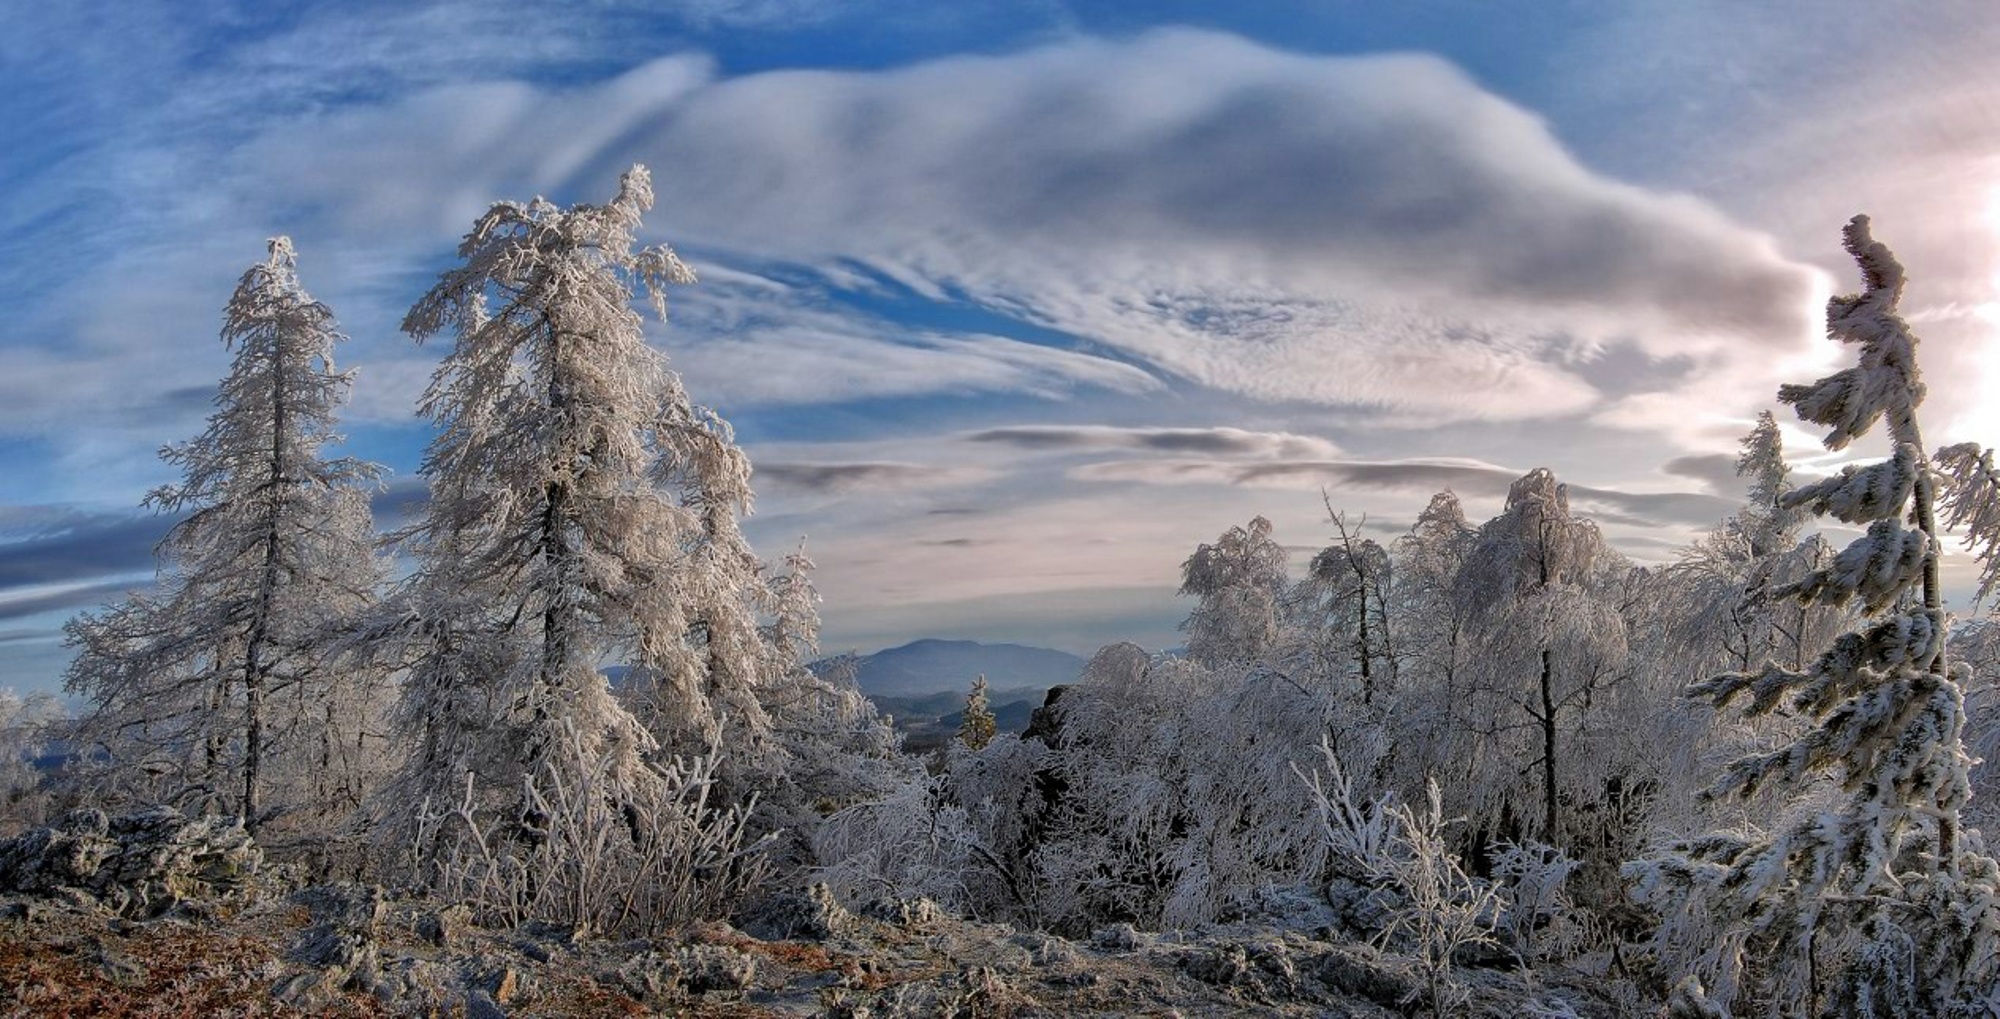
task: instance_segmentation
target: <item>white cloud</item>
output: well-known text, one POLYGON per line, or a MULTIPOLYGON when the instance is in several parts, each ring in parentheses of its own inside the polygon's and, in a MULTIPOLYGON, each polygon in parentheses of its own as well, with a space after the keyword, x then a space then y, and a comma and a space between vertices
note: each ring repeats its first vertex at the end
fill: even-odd
MULTIPOLYGON (((492 195, 601 191, 627 162, 649 162, 659 183, 661 232, 690 244, 818 265, 850 260, 925 295, 965 299, 1114 348, 1169 375, 1254 398, 1374 408, 1403 423, 1575 415, 1602 402, 1574 368, 1607 341, 1633 342, 1655 355, 1697 353, 1702 375, 1801 346, 1811 274, 1779 258, 1770 243, 1691 198, 1645 191, 1596 176, 1572 159, 1539 121, 1431 57, 1328 58, 1284 54, 1223 35, 1167 30, 1126 42, 1074 41, 1002 57, 952 58, 887 72, 773 72, 717 81, 701 58, 667 57, 603 84, 559 91, 503 82, 452 86, 379 107, 354 108, 267 133, 234 161, 229 178, 245 204, 282 181, 301 200, 341 208, 341 232, 452 230, 492 195)), ((877 348, 885 373, 922 371, 877 348)))

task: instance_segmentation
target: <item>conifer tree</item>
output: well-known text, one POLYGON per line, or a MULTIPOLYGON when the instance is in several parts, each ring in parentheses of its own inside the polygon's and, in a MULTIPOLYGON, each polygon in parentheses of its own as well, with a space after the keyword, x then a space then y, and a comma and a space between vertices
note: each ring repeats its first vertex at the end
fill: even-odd
POLYGON ((979 751, 989 744, 997 733, 997 721, 990 708, 987 678, 982 674, 975 678, 968 694, 957 739, 970 750, 979 751))
POLYGON ((1800 538, 1809 515, 1783 501, 1793 487, 1776 420, 1767 410, 1743 441, 1736 472, 1747 482, 1748 496, 1742 509, 1689 549, 1662 575, 1662 583, 1681 609, 1674 614, 1669 652, 1707 671, 1752 669, 1771 659, 1801 669, 1822 644, 1833 637, 1844 620, 1840 610, 1773 597, 1773 591, 1827 564, 1833 552, 1818 534, 1800 538))
POLYGON ((769 725, 755 694, 767 653, 755 617, 763 586, 735 518, 750 507, 749 466, 725 421, 692 403, 661 355, 647 345, 632 301, 640 288, 663 316, 666 288, 694 278, 669 247, 636 245, 642 214, 654 203, 649 173, 635 165, 610 203, 561 208, 545 200, 495 203, 459 246, 460 259, 410 311, 403 326, 419 342, 447 332, 453 341, 419 408, 440 430, 422 466, 432 493, 426 517, 406 537, 419 566, 399 597, 401 613, 420 633, 396 719, 412 750, 389 804, 400 811, 458 803, 459 836, 511 840, 515 854, 547 845, 551 796, 592 788, 588 825, 624 823, 636 850, 658 835, 635 820, 668 795, 673 809, 709 801, 673 783, 693 780, 663 761, 711 752, 730 724, 730 753, 740 760, 761 753, 769 725), (631 711, 613 696, 601 668, 623 664, 631 711))
POLYGON ((1990 949, 2000 931, 2000 870, 1962 836, 1959 817, 1969 795, 1961 669, 1950 668, 1939 574, 1936 480, 1926 466, 1917 411, 1924 398, 1915 337, 1896 310, 1906 279, 1889 248, 1871 239, 1868 218, 1857 216, 1844 231, 1845 248, 1860 266, 1866 289, 1828 302, 1828 332, 1858 350, 1858 363, 1808 385, 1785 385, 1778 394, 1802 419, 1829 427, 1824 445, 1839 451, 1883 420, 1893 449, 1888 459, 1855 467, 1782 496, 1780 506, 1806 508, 1868 530, 1823 567, 1772 592, 1805 603, 1861 606, 1865 626, 1838 638, 1808 669, 1771 664, 1696 683, 1688 693, 1722 706, 1746 697, 1752 716, 1788 706, 1808 723, 1790 743, 1733 762, 1711 796, 1747 796, 1766 786, 1803 800, 1826 777, 1840 790, 1831 809, 1797 811, 1768 834, 1727 832, 1695 839, 1629 868, 1641 898, 1661 909, 1670 931, 1691 910, 1723 918, 1721 943, 1707 950, 1706 982, 1726 1004, 1731 998, 1788 1014, 1855 1016, 1958 1015, 1991 1008, 2000 965, 1990 949))
POLYGON ((366 491, 379 468, 352 459, 323 459, 321 449, 335 440, 335 412, 353 377, 334 368, 333 348, 342 338, 330 309, 311 298, 298 282, 293 244, 282 236, 271 241, 269 259, 245 272, 226 308, 221 339, 235 354, 205 431, 194 440, 162 449, 161 457, 183 470, 182 482, 152 491, 146 504, 163 511, 185 513, 160 545, 156 587, 100 614, 83 614, 67 626, 68 640, 78 651, 65 685, 93 705, 79 733, 109 757, 112 767, 167 775, 166 798, 194 809, 238 812, 253 829, 272 808, 357 796, 360 770, 384 749, 365 746, 374 697, 365 670, 336 670, 331 658, 335 627, 371 604, 385 567, 376 553, 366 491), (285 787, 282 802, 267 805, 264 793, 276 784, 285 787))

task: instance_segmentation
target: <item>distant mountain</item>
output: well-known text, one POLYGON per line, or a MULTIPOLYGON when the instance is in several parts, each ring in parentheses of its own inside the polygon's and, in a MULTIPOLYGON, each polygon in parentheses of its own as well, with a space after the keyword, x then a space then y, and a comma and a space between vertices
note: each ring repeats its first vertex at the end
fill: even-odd
MULTIPOLYGON (((857 669, 855 680, 863 692, 873 697, 914 697, 943 692, 965 693, 975 676, 985 674, 990 688, 996 691, 1031 688, 1039 690, 1076 681, 1086 663, 1082 658, 1062 651, 1012 644, 989 644, 971 641, 924 639, 854 659, 857 669)), ((822 660, 815 668, 827 666, 832 660, 822 660)))

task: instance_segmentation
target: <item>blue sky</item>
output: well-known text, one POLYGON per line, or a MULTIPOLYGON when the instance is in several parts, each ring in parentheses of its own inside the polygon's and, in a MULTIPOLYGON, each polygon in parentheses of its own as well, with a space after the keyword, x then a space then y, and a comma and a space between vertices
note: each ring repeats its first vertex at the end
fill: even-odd
MULTIPOLYGON (((1994 329, 2000 321, 2000 18, 1985 3, 1277 3, 621 3, 0 3, 0 447, 0 685, 43 690, 59 683, 61 620, 147 579, 161 521, 136 509, 146 490, 171 478, 156 448, 197 433, 227 359, 216 332, 232 282, 278 232, 296 239, 304 282, 341 317, 358 377, 347 450, 393 468, 384 518, 416 491, 424 431, 411 409, 438 355, 395 331, 480 209, 496 198, 605 199, 630 163, 649 164, 660 196, 647 235, 674 244, 702 277, 649 332, 697 397, 732 420, 758 468, 752 538, 769 558, 809 535, 832 649, 872 649, 923 635, 1015 640, 1085 652, 1113 638, 1173 644, 1178 563, 1196 543, 1262 512, 1301 550, 1328 538, 1318 491, 1386 537, 1447 485, 1489 515, 1514 475, 1548 465, 1630 556, 1658 561, 1731 510, 1733 445, 1781 381, 1807 379, 1835 359, 1815 311, 1831 287, 1853 285, 1836 243, 1846 217, 1865 210, 1912 270, 1907 310, 1926 339, 1931 441, 2000 440, 1994 329)), ((1792 449, 1810 470, 1833 464, 1794 431, 1792 449)))

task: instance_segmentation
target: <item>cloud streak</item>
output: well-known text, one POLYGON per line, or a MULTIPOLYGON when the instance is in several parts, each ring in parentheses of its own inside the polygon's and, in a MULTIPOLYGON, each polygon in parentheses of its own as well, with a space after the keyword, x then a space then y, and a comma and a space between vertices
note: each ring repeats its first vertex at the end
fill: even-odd
MULTIPOLYGON (((1077 466, 1068 472, 1071 479, 1099 483, 1244 486, 1289 489, 1354 488, 1422 495, 1449 488, 1462 496, 1503 499, 1512 483, 1526 472, 1477 461, 1445 458, 1429 459, 1415 458, 1401 461, 1300 460, 1248 463, 1190 459, 1115 461, 1077 466)), ((1717 522, 1739 507, 1736 503, 1710 494, 1683 492, 1639 492, 1567 483, 1568 494, 1579 510, 1616 518, 1618 522, 1642 526, 1703 526, 1717 522)))
POLYGON ((1330 457, 1340 453, 1337 447, 1326 440, 1288 433, 1250 431, 1228 427, 1189 428, 1056 425, 1025 425, 982 430, 965 435, 965 441, 1047 452, 1075 452, 1105 450, 1137 450, 1166 453, 1245 457, 1330 457))
POLYGON ((825 494, 902 491, 962 485, 988 479, 993 473, 980 468, 952 468, 893 462, 843 463, 759 462, 755 465, 754 476, 757 481, 792 490, 825 494))

